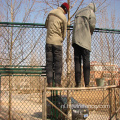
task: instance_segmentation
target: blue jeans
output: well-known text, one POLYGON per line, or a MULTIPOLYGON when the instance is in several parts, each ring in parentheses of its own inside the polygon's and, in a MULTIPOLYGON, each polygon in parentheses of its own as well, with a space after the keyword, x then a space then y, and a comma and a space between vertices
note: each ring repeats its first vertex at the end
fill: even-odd
POLYGON ((85 86, 88 85, 89 85, 90 77, 90 51, 77 45, 78 44, 75 44, 73 45, 74 49, 74 55, 75 69, 75 80, 76 84, 79 84, 81 81, 81 63, 83 59, 83 70, 84 78, 85 86))
POLYGON ((53 82, 53 75, 55 78, 55 82, 54 80, 55 84, 57 84, 55 83, 61 84, 61 80, 62 70, 62 46, 49 44, 46 44, 46 68, 47 78, 47 82, 48 84, 53 82), (54 71, 54 75, 53 73, 54 71))

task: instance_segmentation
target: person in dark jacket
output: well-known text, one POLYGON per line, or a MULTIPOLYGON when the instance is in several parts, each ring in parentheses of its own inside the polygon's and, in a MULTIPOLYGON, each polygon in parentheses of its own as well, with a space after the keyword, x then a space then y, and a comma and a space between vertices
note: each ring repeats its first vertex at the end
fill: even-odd
POLYGON ((62 87, 61 83, 62 67, 62 45, 66 35, 67 25, 67 20, 65 14, 67 14, 67 13, 69 9, 69 5, 67 3, 63 3, 61 6, 56 9, 50 11, 50 12, 47 17, 45 24, 46 29, 47 28, 46 45, 46 67, 47 79, 48 87, 52 87, 53 85, 53 69, 54 67, 55 75, 55 86, 58 87, 62 87))
POLYGON ((94 3, 90 3, 88 6, 79 10, 78 11, 75 16, 75 19, 73 28, 73 32, 72 45, 74 49, 74 54, 75 70, 75 78, 76 86, 74 87, 78 87, 81 86, 81 59, 83 59, 83 68, 84 80, 86 88, 88 85, 89 87, 90 75, 90 59, 91 43, 91 35, 92 35, 95 28, 96 20, 95 11, 96 13, 96 5, 94 3))

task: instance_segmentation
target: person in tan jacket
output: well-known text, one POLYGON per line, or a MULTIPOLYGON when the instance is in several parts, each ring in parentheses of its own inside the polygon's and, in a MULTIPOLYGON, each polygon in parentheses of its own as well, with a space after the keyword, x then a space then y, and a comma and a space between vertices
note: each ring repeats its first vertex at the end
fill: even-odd
POLYGON ((67 3, 63 3, 61 6, 56 9, 50 11, 46 19, 45 24, 46 29, 47 28, 46 45, 46 67, 47 79, 48 87, 52 87, 53 85, 53 69, 54 67, 55 76, 55 80, 54 80, 56 88, 57 87, 62 87, 61 83, 62 67, 62 45, 66 35, 67 25, 67 20, 65 14, 67 14, 67 13, 69 9, 69 5, 67 3))

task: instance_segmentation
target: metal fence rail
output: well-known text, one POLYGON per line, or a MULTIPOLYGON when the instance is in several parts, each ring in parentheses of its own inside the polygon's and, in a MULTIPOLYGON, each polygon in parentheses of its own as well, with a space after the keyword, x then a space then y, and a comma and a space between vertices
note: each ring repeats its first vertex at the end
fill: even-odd
MULTIPOLYGON (((0 65, 5 67, 11 65, 26 67, 24 66, 31 66, 31 68, 34 66, 45 66, 46 64, 45 50, 46 38, 46 30, 44 24, 26 23, 16 23, 0 22, 0 61, 0 65)), ((9 73, 8 76, 4 75, 3 77, 1 74, 0 89, 0 95, 1 93, 0 102, 0 117, 6 120, 9 119, 10 113, 11 112, 11 119, 22 120, 38 120, 42 119, 42 92, 44 84, 44 76, 34 75, 33 77, 32 75, 12 74, 9 80, 9 73), (10 85, 12 89, 11 92, 11 110, 9 112, 9 104, 10 98, 9 100, 10 85), (9 81, 11 78, 11 82, 9 81)), ((120 64, 120 55, 119 57, 120 52, 119 48, 120 40, 120 30, 96 28, 92 37, 92 50, 90 58, 91 65, 90 82, 90 86, 96 87, 96 78, 100 76, 103 72, 105 80, 104 84, 105 86, 112 85, 117 85, 120 78, 120 70, 119 72, 120 64)), ((68 31, 70 32, 70 36, 67 35, 63 43, 63 61, 62 84, 63 87, 74 87, 75 83, 74 68, 74 60, 73 49, 71 45, 72 39, 72 31, 73 27, 68 25, 68 31), (69 38, 69 43, 70 47, 68 47, 67 38, 69 38)), ((109 101, 109 95, 108 90, 103 89, 91 90, 71 90, 70 95, 74 96, 75 99, 81 103, 88 105, 100 105, 104 103, 108 105, 109 101)), ((112 112, 111 113, 112 119, 120 118, 120 112, 115 113, 115 111, 119 110, 120 104, 120 95, 119 88, 115 88, 116 93, 112 90, 111 100, 112 108, 111 107, 112 112)), ((109 119, 109 115, 110 111, 107 109, 90 109, 90 115, 93 120, 96 120, 93 118, 93 114, 97 115, 99 112, 99 116, 97 116, 97 119, 109 119), (105 117, 104 114, 108 114, 105 117)), ((57 92, 66 95, 67 90, 61 92, 59 91, 57 92)), ((82 86, 80 87, 84 87, 83 74, 82 77, 82 86)), ((47 96, 51 95, 51 92, 47 91, 46 94, 47 96)))

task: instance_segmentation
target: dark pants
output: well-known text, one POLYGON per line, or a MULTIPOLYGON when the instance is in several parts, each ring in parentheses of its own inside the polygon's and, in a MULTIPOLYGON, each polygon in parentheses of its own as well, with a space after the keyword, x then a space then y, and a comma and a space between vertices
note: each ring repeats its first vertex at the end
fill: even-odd
POLYGON ((53 82, 53 69, 55 73, 55 83, 61 84, 61 80, 62 70, 62 46, 54 45, 50 44, 46 44, 46 66, 47 78, 47 82, 48 84, 53 82))
POLYGON ((83 60, 83 70, 84 78, 85 86, 88 85, 89 85, 89 80, 90 82, 89 78, 90 80, 90 51, 79 46, 75 44, 74 44, 73 48, 74 46, 74 54, 75 68, 75 80, 76 84, 79 84, 81 81, 81 60, 83 60))

